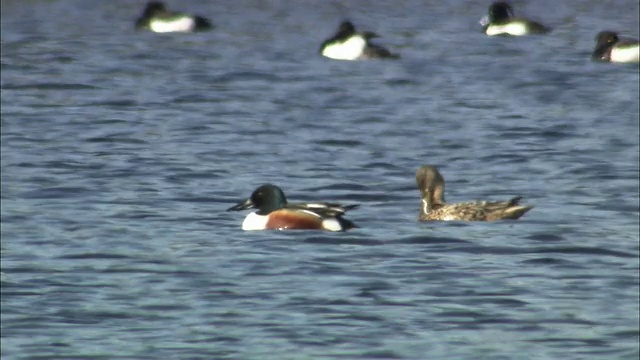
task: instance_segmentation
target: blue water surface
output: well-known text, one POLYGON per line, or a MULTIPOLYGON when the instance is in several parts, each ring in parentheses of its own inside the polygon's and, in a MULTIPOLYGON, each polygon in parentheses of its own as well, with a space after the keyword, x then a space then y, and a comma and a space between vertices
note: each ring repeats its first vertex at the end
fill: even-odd
POLYGON ((638 1, 513 1, 515 11, 553 27, 551 35, 520 38, 485 37, 478 24, 490 1, 350 1, 346 2, 278 1, 170 1, 168 7, 209 17, 216 26, 213 32, 186 34, 135 32, 132 26, 145 1, 1 0, 1 354, 4 359, 635 359, 639 357, 639 160, 639 66, 596 63, 589 60, 597 31, 612 30, 638 38, 638 1), (346 233, 303 231, 242 232, 243 213, 224 211, 267 181, 281 186, 291 201, 323 200, 362 204, 347 216, 361 227, 346 233), (425 164, 438 165, 447 182, 447 201, 498 200, 518 196, 535 208, 519 220, 490 223, 418 223, 419 194, 413 177, 417 168, 425 164), (319 57, 318 46, 348 17, 359 28, 383 35, 377 41, 403 57, 399 61, 340 62, 319 57))

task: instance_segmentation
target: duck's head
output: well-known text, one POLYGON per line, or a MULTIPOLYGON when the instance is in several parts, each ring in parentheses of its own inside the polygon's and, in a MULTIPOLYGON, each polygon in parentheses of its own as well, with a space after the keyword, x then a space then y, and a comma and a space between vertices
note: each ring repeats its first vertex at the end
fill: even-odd
POLYGON ((145 17, 153 17, 161 14, 167 12, 166 7, 164 3, 160 1, 151 1, 147 3, 143 13, 144 18, 145 17))
POLYGON ((508 20, 513 17, 514 17, 514 13, 513 9, 509 3, 501 1, 495 2, 490 5, 488 15, 488 20, 492 23, 497 23, 504 22, 508 20))
POLYGON ((423 199, 427 199, 431 204, 440 204, 444 203, 444 188, 445 184, 444 179, 435 166, 430 165, 426 165, 419 168, 416 173, 416 182, 423 199))
POLYGON ((266 214, 279 209, 285 206, 287 202, 284 192, 277 186, 270 184, 264 184, 252 192, 250 198, 231 207, 226 211, 239 211, 252 208, 257 208, 259 214, 266 214))

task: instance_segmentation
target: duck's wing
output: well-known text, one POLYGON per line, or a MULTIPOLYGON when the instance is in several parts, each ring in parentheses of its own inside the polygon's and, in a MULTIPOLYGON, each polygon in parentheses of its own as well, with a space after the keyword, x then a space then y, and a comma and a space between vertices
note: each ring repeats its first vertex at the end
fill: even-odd
POLYGON ((289 203, 284 207, 293 210, 298 210, 316 214, 317 216, 324 217, 335 217, 342 216, 346 211, 354 209, 360 206, 358 204, 351 204, 345 205, 338 203, 316 202, 310 202, 306 203, 289 203))
POLYGON ((480 202, 479 206, 484 213, 487 221, 506 219, 517 219, 523 215, 534 206, 522 205, 518 202, 523 198, 519 196, 506 201, 500 201, 490 202, 488 201, 480 202))
POLYGON ((435 209, 432 216, 436 216, 443 220, 480 221, 490 221, 506 219, 518 219, 534 206, 522 205, 518 204, 522 197, 515 197, 507 201, 479 201, 444 205, 444 206, 435 209))
POLYGON ((391 53, 388 49, 376 44, 368 43, 363 52, 362 57, 369 59, 398 59, 399 55, 391 53))
POLYGON ((551 32, 551 28, 548 27, 538 22, 530 20, 527 20, 527 24, 529 28, 529 32, 532 34, 546 34, 551 32))

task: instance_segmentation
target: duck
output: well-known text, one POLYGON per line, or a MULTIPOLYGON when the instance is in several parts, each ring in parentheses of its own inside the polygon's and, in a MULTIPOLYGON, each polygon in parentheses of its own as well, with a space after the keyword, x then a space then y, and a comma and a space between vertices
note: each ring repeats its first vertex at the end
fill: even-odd
POLYGON ((175 12, 168 11, 164 3, 160 1, 148 1, 142 14, 135 22, 135 28, 138 30, 147 29, 153 32, 159 33, 178 32, 187 32, 204 31, 212 29, 213 27, 210 21, 204 17, 175 12))
POLYGON ((518 219, 534 206, 522 205, 519 203, 522 197, 518 196, 506 201, 477 201, 449 204, 445 202, 444 195, 445 182, 443 177, 438 170, 436 166, 430 165, 424 165, 419 168, 416 173, 416 182, 421 194, 421 198, 422 203, 419 215, 419 221, 490 221, 510 219, 518 219))
POLYGON ((609 62, 626 63, 636 63, 640 62, 640 41, 633 39, 620 39, 617 33, 612 31, 600 31, 595 38, 596 45, 591 57, 595 61, 609 62))
POLYGON ((513 8, 508 2, 498 1, 491 4, 489 8, 488 15, 483 18, 480 22, 486 35, 493 36, 499 35, 508 36, 519 36, 539 34, 546 34, 551 30, 540 23, 521 17, 516 17, 513 8))
POLYGON ((341 23, 337 32, 334 36, 324 41, 320 48, 321 55, 328 58, 338 60, 357 60, 380 59, 398 59, 399 55, 393 54, 387 49, 379 45, 372 43, 371 39, 379 37, 376 33, 368 31, 360 32, 356 32, 354 24, 350 21, 346 20, 341 23))
POLYGON ((345 231, 357 227, 353 222, 343 217, 347 211, 357 208, 358 204, 343 205, 338 203, 319 202, 297 203, 288 203, 285 194, 278 186, 271 184, 264 184, 255 189, 249 198, 227 209, 227 211, 239 211, 257 207, 257 211, 251 213, 246 216, 242 224, 242 230, 266 230, 271 229, 284 230, 305 229, 310 230, 345 231))

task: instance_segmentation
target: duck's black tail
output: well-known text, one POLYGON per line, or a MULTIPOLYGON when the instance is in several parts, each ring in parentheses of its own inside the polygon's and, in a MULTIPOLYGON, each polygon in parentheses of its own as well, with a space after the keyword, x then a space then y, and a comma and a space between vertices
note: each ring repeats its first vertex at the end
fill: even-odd
POLYGON ((194 16, 195 22, 195 26, 197 31, 200 31, 209 30, 213 28, 213 26, 209 20, 203 17, 199 16, 194 16))

